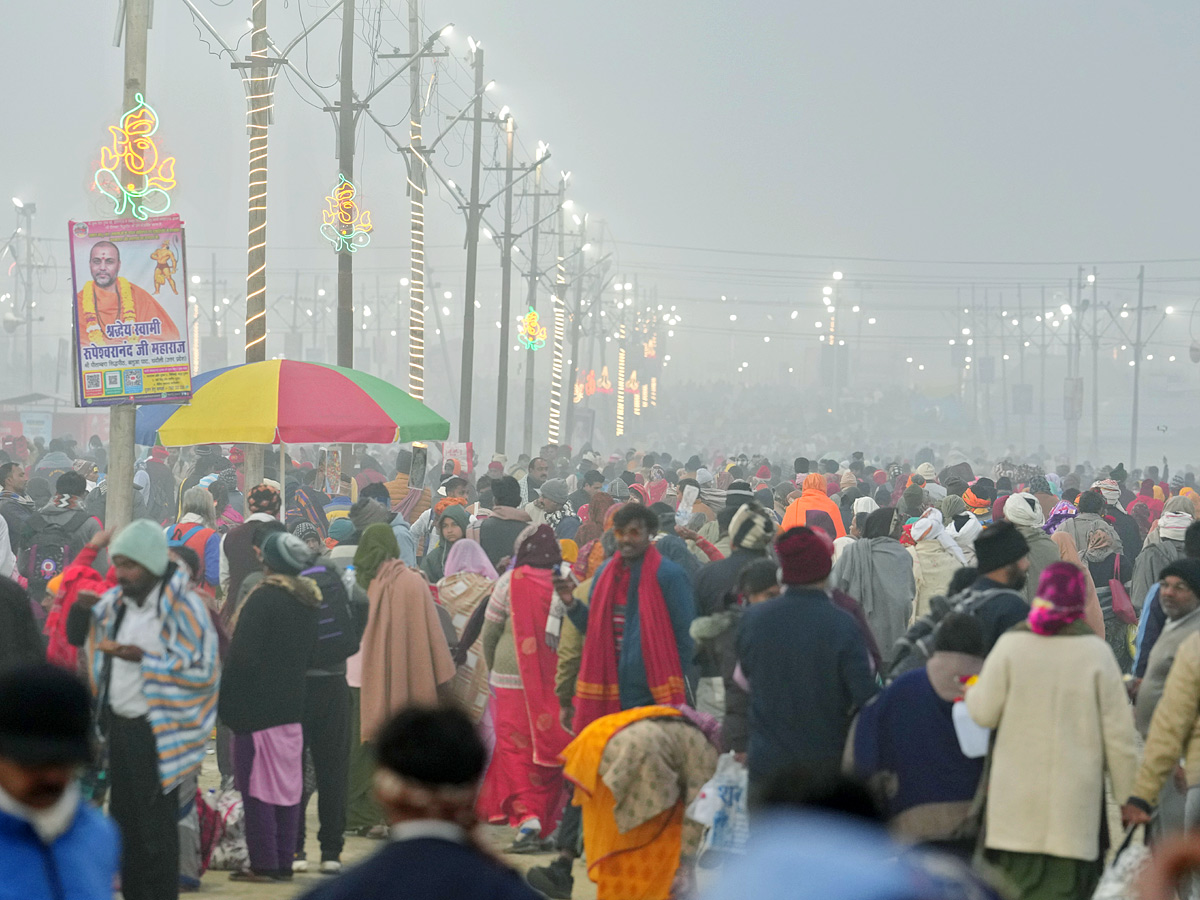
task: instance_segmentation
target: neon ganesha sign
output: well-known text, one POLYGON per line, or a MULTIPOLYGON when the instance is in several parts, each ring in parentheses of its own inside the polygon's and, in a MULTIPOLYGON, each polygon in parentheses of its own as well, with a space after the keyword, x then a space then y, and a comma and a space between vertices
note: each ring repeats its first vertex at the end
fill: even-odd
POLYGON ((174 173, 175 157, 162 157, 154 137, 160 123, 156 111, 146 103, 141 93, 136 93, 134 107, 123 114, 119 125, 108 126, 113 142, 100 150, 100 165, 94 176, 94 186, 113 201, 115 215, 131 215, 140 220, 165 213, 171 205, 170 192, 177 184, 174 173))
POLYGON ((322 234, 333 246, 337 252, 347 251, 354 252, 370 243, 370 233, 373 229, 369 210, 361 210, 356 200, 357 187, 339 173, 339 181, 330 195, 325 198, 327 209, 322 213, 323 223, 320 230, 322 234))

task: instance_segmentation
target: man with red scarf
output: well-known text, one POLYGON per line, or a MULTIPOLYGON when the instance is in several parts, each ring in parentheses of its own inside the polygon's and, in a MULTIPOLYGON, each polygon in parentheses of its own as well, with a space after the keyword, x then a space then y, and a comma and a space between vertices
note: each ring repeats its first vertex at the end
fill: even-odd
POLYGON ((640 504, 627 504, 614 515, 613 526, 618 552, 596 572, 587 606, 575 601, 566 582, 555 582, 572 623, 585 636, 575 698, 574 733, 578 733, 595 719, 621 710, 650 705, 676 705, 688 702, 693 653, 689 628, 696 611, 691 584, 682 567, 662 557, 651 541, 658 529, 658 515, 640 504))
MULTIPOLYGON (((554 586, 569 618, 585 639, 576 687, 573 732, 578 735, 589 723, 609 714, 638 707, 687 704, 692 693, 685 679, 695 685, 692 670, 693 644, 688 630, 696 612, 691 584, 682 567, 662 557, 651 542, 659 527, 658 516, 645 506, 630 502, 616 511, 612 524, 618 552, 595 572, 587 605, 573 598, 574 582, 555 577, 554 586)), ((556 840, 559 856, 547 866, 529 869, 528 882, 549 898, 571 898, 573 886, 572 865, 580 849, 577 843, 582 826, 580 807, 568 802, 556 840)), ((569 724, 570 708, 563 709, 563 724, 569 724)))

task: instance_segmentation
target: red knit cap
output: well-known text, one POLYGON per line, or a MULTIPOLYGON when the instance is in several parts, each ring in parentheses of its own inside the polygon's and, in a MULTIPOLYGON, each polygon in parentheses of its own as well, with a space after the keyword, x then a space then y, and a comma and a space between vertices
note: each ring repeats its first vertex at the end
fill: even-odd
POLYGON ((166 448, 160 445, 152 448, 150 452, 149 457, 154 460, 160 462, 164 462, 168 459, 169 454, 166 448))
POLYGON ((769 479, 771 476, 771 470, 768 465, 764 464, 757 471, 755 477, 761 479, 769 479))
POLYGON ((824 530, 798 526, 790 529, 779 536, 774 545, 782 572, 782 582, 787 585, 811 584, 826 579, 832 570, 833 544, 824 530))

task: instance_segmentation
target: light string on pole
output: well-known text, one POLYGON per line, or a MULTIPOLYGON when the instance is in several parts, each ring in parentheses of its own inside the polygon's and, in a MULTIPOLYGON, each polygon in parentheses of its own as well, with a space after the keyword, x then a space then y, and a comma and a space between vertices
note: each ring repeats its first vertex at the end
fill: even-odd
POLYGON ((623 323, 618 328, 618 371, 616 424, 616 438, 624 436, 625 416, 626 370, 625 327, 623 323))
POLYGON ((247 97, 247 126, 249 134, 249 175, 245 357, 247 362, 265 360, 266 342, 266 252, 268 129, 273 100, 273 78, 267 68, 267 51, 266 0, 253 0, 251 21, 252 29, 249 66, 243 79, 247 97))
MULTIPOLYGON (((410 264, 409 287, 409 366, 408 393, 421 402, 424 398, 425 314, 424 283, 425 257, 424 241, 426 181, 425 176, 426 163, 423 156, 414 153, 420 173, 416 182, 411 176, 408 181, 411 193, 410 204, 410 264)), ((418 146, 421 140, 420 122, 414 119, 410 136, 411 146, 418 146)))

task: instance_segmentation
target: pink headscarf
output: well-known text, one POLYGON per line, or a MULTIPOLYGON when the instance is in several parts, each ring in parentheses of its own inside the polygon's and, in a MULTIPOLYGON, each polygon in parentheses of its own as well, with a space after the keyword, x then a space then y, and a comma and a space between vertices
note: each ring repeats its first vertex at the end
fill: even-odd
POLYGON ((445 576, 468 573, 477 574, 491 581, 496 581, 499 577, 497 572, 479 543, 472 540, 458 540, 452 545, 447 555, 444 565, 444 572, 445 576))
POLYGON ((1086 582, 1083 570, 1067 562, 1056 562, 1049 565, 1041 574, 1037 594, 1028 617, 1031 630, 1039 635, 1055 635, 1064 627, 1082 618, 1085 612, 1086 582))

